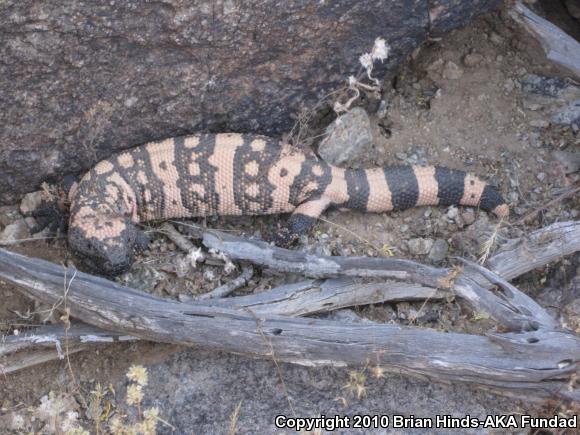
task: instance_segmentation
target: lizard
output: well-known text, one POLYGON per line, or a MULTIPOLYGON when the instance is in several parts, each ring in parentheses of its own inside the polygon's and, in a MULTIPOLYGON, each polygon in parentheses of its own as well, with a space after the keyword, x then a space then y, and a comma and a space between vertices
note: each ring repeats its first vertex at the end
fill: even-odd
POLYGON ((70 213, 68 228, 68 243, 73 252, 92 268, 108 275, 115 275, 127 270, 133 263, 135 253, 146 248, 149 239, 139 227, 143 222, 175 218, 238 215, 259 215, 291 213, 285 228, 273 236, 274 244, 286 246, 311 228, 326 208, 352 209, 367 212, 383 212, 427 205, 456 205, 476 206, 501 218, 508 216, 509 207, 495 188, 471 173, 442 167, 401 165, 362 169, 348 169, 334 166, 314 156, 308 156, 296 148, 273 138, 251 134, 225 133, 215 134, 203 133, 152 142, 115 154, 97 164, 69 189, 70 213))

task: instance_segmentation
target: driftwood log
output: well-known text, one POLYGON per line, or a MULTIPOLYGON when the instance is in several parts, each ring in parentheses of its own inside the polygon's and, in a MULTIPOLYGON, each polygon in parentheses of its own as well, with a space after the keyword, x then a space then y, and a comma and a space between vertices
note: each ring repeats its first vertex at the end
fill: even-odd
MULTIPOLYGON (((29 258, 7 251, 0 251, 0 278, 18 285, 26 294, 50 304, 66 306, 72 317, 81 318, 94 327, 116 332, 108 335, 81 325, 74 325, 66 332, 69 348, 86 345, 86 336, 103 337, 110 341, 126 335, 155 341, 201 346, 306 365, 353 365, 378 364, 386 370, 423 375, 439 381, 462 381, 508 394, 513 394, 530 399, 552 395, 580 400, 579 391, 568 388, 570 376, 577 371, 580 354, 580 341, 575 334, 559 329, 545 311, 494 272, 470 264, 446 283, 449 273, 446 269, 428 268, 412 261, 377 259, 321 257, 309 258, 310 264, 321 264, 321 269, 312 273, 318 276, 347 276, 330 280, 316 279, 284 287, 259 295, 190 304, 164 300, 115 283, 41 260, 29 258), (310 308, 295 302, 293 310, 281 310, 285 295, 312 298, 315 288, 326 288, 330 296, 330 309, 349 305, 340 298, 350 298, 351 305, 371 302, 348 296, 362 288, 374 295, 382 294, 371 290, 380 284, 359 284, 354 276, 368 277, 375 273, 399 280, 415 279, 417 269, 431 274, 417 279, 424 283, 431 281, 440 289, 430 288, 434 292, 457 291, 458 283, 474 307, 485 308, 490 302, 477 302, 477 294, 488 290, 477 282, 484 279, 502 287, 503 297, 495 302, 503 308, 492 314, 505 325, 511 325, 512 333, 491 333, 486 336, 439 332, 418 328, 379 324, 341 323, 326 320, 282 317, 281 313, 293 315, 324 311, 324 302, 310 308), (510 312, 516 321, 505 321, 510 312), (342 293, 336 288, 349 289, 342 293)), ((502 250, 504 265, 519 256, 525 248, 530 258, 527 271, 566 253, 580 250, 580 222, 557 223, 535 232, 520 243, 508 243, 502 250)), ((13 356, 16 349, 46 349, 46 343, 37 344, 44 330, 24 336, 8 338, 0 351, 0 355, 13 356)), ((202 235, 207 246, 241 243, 240 247, 252 250, 261 243, 206 230, 202 235)), ((300 254, 275 249, 274 260, 282 270, 300 254)), ((409 282, 384 282, 383 290, 400 286, 409 290, 409 282)), ((517 272, 508 268, 504 276, 513 277, 517 272)), ((526 272, 525 267, 518 263, 517 273, 526 272)), ((420 292, 430 286, 419 286, 412 291, 420 292)), ((254 259, 253 263, 265 266, 262 259, 254 259)), ((58 337, 52 331, 53 346, 58 337)))

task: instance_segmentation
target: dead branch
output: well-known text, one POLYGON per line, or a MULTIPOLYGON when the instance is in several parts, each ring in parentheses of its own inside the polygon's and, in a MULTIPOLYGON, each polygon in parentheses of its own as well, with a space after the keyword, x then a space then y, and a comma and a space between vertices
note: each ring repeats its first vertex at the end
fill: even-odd
POLYGON ((110 344, 116 342, 136 341, 138 338, 114 332, 108 332, 95 327, 75 322, 67 331, 63 325, 52 325, 40 327, 30 331, 26 331, 20 334, 0 337, 0 374, 7 374, 52 360, 65 358, 65 342, 67 352, 71 354, 91 348, 98 344, 110 344))
POLYGON ((343 276, 382 278, 413 282, 432 287, 440 287, 440 281, 445 279, 449 272, 445 269, 437 269, 411 260, 387 258, 327 256, 321 256, 277 247, 260 240, 253 240, 209 230, 203 233, 203 243, 206 247, 223 252, 229 259, 241 261, 248 261, 261 267, 287 273, 295 273, 314 278, 329 278, 343 276))
POLYGON ((572 73, 578 78, 580 78, 580 43, 553 24, 537 15, 518 1, 510 13, 511 17, 520 24, 533 36, 539 41, 548 59, 561 66, 572 73))
POLYGON ((379 282, 347 277, 323 280, 310 280, 292 284, 283 285, 271 290, 251 295, 245 296, 205 301, 207 305, 236 309, 249 309, 257 315, 269 315, 302 316, 336 310, 342 308, 360 305, 389 302, 432 299, 437 300, 444 298, 447 293, 436 289, 409 283, 402 283, 394 281, 387 281, 379 282))
MULTIPOLYGON (((229 308, 241 309, 249 308, 260 315, 281 315, 296 316, 328 311, 350 306, 404 300, 438 299, 444 297, 448 290, 440 290, 411 283, 392 281, 370 282, 357 278, 343 277, 338 279, 322 280, 309 280, 294 284, 285 285, 265 292, 247 296, 202 302, 194 302, 229 308)), ((554 224, 531 233, 525 238, 508 242, 489 261, 493 269, 504 277, 513 278, 534 268, 580 249, 580 222, 568 222, 554 224)), ((500 307, 501 313, 495 312, 494 317, 504 318, 504 326, 513 329, 528 328, 537 324, 531 319, 520 316, 526 309, 519 308, 505 300, 505 295, 497 296, 487 290, 492 284, 476 272, 467 270, 466 277, 457 276, 453 284, 455 293, 471 302, 476 311, 488 306, 493 313, 495 307, 500 307)), ((200 240, 205 230, 198 227, 187 225, 200 240)), ((240 242, 251 243, 246 239, 239 238, 240 242)), ((57 353, 51 352, 52 357, 57 358, 57 353)))
MULTIPOLYGON (((224 308, 193 305, 164 300, 101 278, 77 272, 73 280, 68 282, 67 305, 72 316, 103 329, 113 330, 154 341, 201 346, 259 357, 270 357, 273 349, 277 360, 306 365, 365 365, 371 362, 399 372, 424 375, 437 380, 468 382, 472 384, 527 397, 553 395, 570 398, 577 394, 564 389, 569 376, 576 371, 580 355, 580 340, 572 333, 542 329, 538 331, 495 335, 487 337, 453 333, 443 333, 425 329, 391 325, 343 324, 326 320, 277 317, 261 318, 252 313, 224 308)), ((61 267, 43 260, 30 258, 0 249, 0 277, 23 288, 27 294, 52 305, 62 299, 63 283, 72 274, 61 267)))
POLYGON ((580 250, 580 222, 576 221, 558 222, 532 232, 524 237, 510 241, 502 245, 499 250, 488 260, 487 264, 490 269, 505 279, 510 280, 532 270, 580 250))
MULTIPOLYGON (((514 329, 519 330, 536 330, 542 328, 554 329, 558 327, 557 321, 550 316, 542 307, 531 298, 520 291, 500 276, 476 263, 461 259, 462 262, 473 271, 480 274, 490 283, 498 287, 501 291, 497 297, 501 302, 493 301, 488 310, 496 319, 501 316, 505 317, 502 323, 505 326, 510 326, 514 329)), ((472 282, 470 291, 474 289, 477 292, 478 285, 472 282)), ((477 295, 481 297, 481 293, 477 295)))
MULTIPOLYGON (((339 278, 327 280, 309 280, 294 284, 283 285, 271 290, 252 295, 204 301, 206 305, 242 310, 248 309, 260 316, 270 315, 299 316, 332 311, 341 308, 375 303, 430 299, 437 300, 444 298, 446 293, 436 289, 408 283, 399 283, 392 281, 364 283, 364 280, 352 278, 339 278)), ((41 327, 16 336, 6 336, 0 340, 0 373, 9 373, 52 360, 62 358, 63 354, 64 340, 68 339, 68 351, 73 353, 102 344, 109 344, 119 341, 139 340, 137 338, 77 323, 72 326, 65 338, 64 327, 60 325, 41 327)), ((201 303, 197 301, 189 303, 201 303)))
POLYGON ((200 301, 209 299, 220 298, 227 296, 236 290, 246 285, 251 278, 254 274, 254 270, 252 266, 245 263, 242 267, 242 271, 240 275, 234 279, 225 284, 218 287, 207 293, 201 295, 196 299, 200 301))

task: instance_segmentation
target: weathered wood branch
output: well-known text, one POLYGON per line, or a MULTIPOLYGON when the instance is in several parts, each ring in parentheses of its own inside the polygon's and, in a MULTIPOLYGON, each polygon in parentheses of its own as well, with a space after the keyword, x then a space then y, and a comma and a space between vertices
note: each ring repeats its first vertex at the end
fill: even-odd
POLYGON ((91 348, 98 344, 110 344, 116 342, 122 342, 139 340, 135 337, 115 332, 108 332, 98 328, 80 323, 74 323, 67 331, 63 325, 52 325, 40 327, 30 331, 26 331, 20 334, 0 337, 0 374, 7 374, 55 359, 64 359, 67 354, 71 354, 91 348))
POLYGON ((461 381, 527 397, 551 395, 574 398, 577 393, 565 389, 569 376, 576 371, 580 357, 580 340, 570 332, 545 330, 508 334, 498 334, 488 337, 438 332, 424 329, 391 325, 343 324, 326 320, 277 317, 261 318, 254 313, 218 307, 197 306, 164 300, 136 290, 124 287, 104 279, 60 267, 43 260, 29 258, 0 249, 0 277, 21 286, 31 296, 50 304, 57 304, 63 301, 63 288, 67 288, 66 305, 73 317, 81 318, 91 325, 155 341, 199 346, 307 365, 362 365, 370 363, 385 366, 386 370, 418 374, 445 381, 461 381))
POLYGON ((509 241, 501 246, 498 251, 487 262, 488 268, 508 281, 525 273, 580 250, 580 221, 568 221, 566 222, 558 222, 532 232, 522 238, 509 241))
POLYGON ((578 78, 580 78, 580 43, 553 24, 534 13, 522 4, 518 2, 514 7, 510 14, 515 21, 519 23, 532 35, 539 41, 548 59, 556 63, 572 73, 578 78))
MULTIPOLYGON (((250 309, 254 314, 262 316, 271 315, 299 316, 330 311, 345 307, 375 303, 429 299, 437 300, 445 297, 446 293, 436 289, 408 283, 399 283, 391 281, 365 283, 364 280, 353 278, 340 278, 325 280, 309 280, 294 284, 280 286, 271 290, 252 295, 204 301, 206 305, 238 309, 250 309)), ((6 336, 0 339, 0 373, 9 373, 52 360, 61 359, 63 355, 64 341, 68 343, 67 349, 69 353, 75 353, 96 345, 109 344, 119 341, 139 340, 138 338, 125 335, 121 333, 110 332, 91 326, 77 323, 65 334, 63 325, 55 325, 43 327, 14 336, 6 336)))
POLYGON ((280 286, 271 290, 252 295, 204 301, 206 305, 237 309, 249 309, 256 314, 265 315, 303 316, 311 314, 326 312, 353 306, 388 302, 422 300, 429 299, 438 300, 444 298, 447 293, 433 288, 411 283, 403 283, 389 280, 381 282, 370 281, 358 278, 344 277, 335 279, 319 280, 311 280, 280 286))
POLYGON ((325 278, 347 276, 382 278, 413 282, 432 287, 440 287, 450 272, 445 269, 437 269, 414 261, 402 259, 363 257, 321 256, 277 247, 260 240, 251 240, 224 233, 209 230, 203 233, 203 244, 209 248, 223 252, 228 257, 234 260, 251 262, 262 267, 272 269, 281 272, 298 273, 308 277, 317 278, 325 278))
POLYGON ((255 273, 253 267, 247 264, 242 265, 242 270, 239 276, 207 293, 201 295, 196 299, 199 301, 211 299, 222 298, 229 295, 238 289, 246 285, 255 273))
MULTIPOLYGON (((444 297, 447 291, 410 283, 391 281, 371 282, 349 277, 326 280, 309 280, 294 284, 285 285, 271 290, 252 295, 211 301, 211 305, 240 309, 249 308, 261 315, 273 314, 295 316, 334 310, 342 307, 402 300, 438 299, 444 297)), ((507 243, 489 261, 493 269, 510 278, 580 249, 580 222, 567 222, 554 224, 531 233, 523 239, 514 240, 507 243)), ((455 281, 454 286, 456 293, 467 300, 474 299, 473 307, 487 305, 493 308, 498 305, 498 300, 504 306, 502 310, 510 325, 516 329, 531 324, 527 319, 517 318, 518 313, 522 311, 486 290, 491 284, 477 272, 466 270, 463 278, 455 281), (511 316, 516 316, 516 325, 511 325, 511 316), (477 283, 480 287, 474 287, 473 282, 477 283), (461 279, 467 279, 466 285, 461 279)), ((205 229, 188 225, 195 237, 202 239, 205 229)), ((58 353, 42 350, 53 358, 58 358, 58 353)), ((44 361, 42 359, 32 359, 31 363, 44 361)), ((246 238, 239 241, 247 242, 246 238)))
POLYGON ((450 290, 466 300, 474 310, 487 312, 504 327, 513 330, 523 330, 536 329, 541 326, 547 327, 553 324, 548 314, 538 304, 514 287, 508 284, 509 290, 500 296, 490 291, 492 286, 503 282, 502 278, 491 273, 482 275, 481 270, 473 270, 468 274, 460 274, 457 270, 433 268, 411 260, 384 258, 321 256, 283 249, 258 240, 253 240, 208 230, 202 233, 204 246, 224 252, 227 257, 237 260, 249 261, 264 267, 282 272, 300 273, 312 277, 358 276, 362 277, 387 278, 420 284, 450 290))

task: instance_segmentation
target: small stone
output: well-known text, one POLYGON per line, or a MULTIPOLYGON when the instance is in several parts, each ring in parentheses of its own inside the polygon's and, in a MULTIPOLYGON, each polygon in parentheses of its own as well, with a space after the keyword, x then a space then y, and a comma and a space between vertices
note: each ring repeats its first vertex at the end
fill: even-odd
POLYGON ((563 107, 560 108, 554 111, 551 120, 553 123, 561 125, 570 125, 577 122, 580 122, 580 99, 578 99, 569 103, 563 107))
POLYGON ((371 126, 369 118, 365 110, 359 107, 355 107, 348 112, 338 117, 326 130, 327 135, 321 143, 318 149, 320 156, 327 162, 336 165, 342 165, 370 151, 370 147, 372 143, 373 139, 371 126))
POLYGON ((447 79, 448 80, 456 80, 462 77, 463 73, 463 70, 456 64, 454 62, 448 61, 445 65, 445 66, 442 73, 443 78, 447 79))
POLYGON ((405 224, 404 224, 400 226, 400 231, 403 232, 407 232, 409 229, 409 225, 405 224))
POLYGON ((17 243, 22 239, 30 238, 30 234, 28 226, 24 219, 21 219, 9 225, 4 228, 4 229, 0 234, 0 246, 11 245, 17 243))
POLYGON ((409 316, 411 308, 411 305, 407 302, 401 302, 397 304, 397 314, 400 319, 407 319, 409 316))
POLYGON ((386 117, 389 108, 389 104, 385 100, 381 100, 379 104, 379 107, 376 114, 379 119, 382 119, 386 117))
POLYGON ((490 41, 495 44, 498 45, 503 43, 504 39, 504 38, 497 33, 496 32, 492 32, 489 37, 490 41))
POLYGON ((37 191, 30 193, 26 194, 23 198, 20 205, 20 210, 23 215, 26 215, 37 209, 41 205, 43 197, 43 191, 37 191))
POLYGON ((526 100, 525 101, 524 99, 523 104, 524 109, 533 111, 537 111, 541 109, 542 107, 540 104, 536 103, 526 100))
POLYGON ((444 62, 442 58, 438 58, 438 59, 429 65, 426 69, 431 72, 440 72, 443 66, 444 62))
POLYGON ((533 120, 529 122, 529 124, 531 127, 540 128, 546 128, 549 126, 549 122, 547 120, 539 119, 537 120, 533 120))
POLYGON ((463 221, 465 225, 470 225, 474 223, 475 221, 475 213, 473 209, 466 209, 462 214, 461 216, 463 221))
POLYGON ((402 152, 399 152, 395 154, 395 156, 396 158, 403 161, 407 159, 407 155, 406 154, 402 152))
POLYGON ((543 182, 546 178, 546 173, 542 172, 541 172, 537 174, 536 177, 539 180, 537 181, 543 182))
POLYGON ((407 243, 410 254, 415 255, 427 255, 430 251, 434 243, 433 239, 419 238, 413 238, 415 239, 410 239, 407 243))
POLYGON ((514 89, 515 87, 515 83, 512 79, 508 79, 504 84, 503 88, 507 93, 511 93, 514 89))
POLYGON ((518 192, 514 191, 512 191, 508 194, 508 198, 511 204, 517 204, 519 200, 519 196, 518 192))
POLYGON ((216 273, 212 270, 210 269, 206 269, 203 274, 204 279, 207 281, 213 281, 217 279, 216 273))
POLYGON ((450 206, 446 214, 449 219, 454 220, 457 218, 458 214, 458 208, 455 206, 450 206))
POLYGON ((18 210, 17 206, 2 206, 0 209, 0 226, 3 227, 9 225, 22 218, 22 217, 18 210))
POLYGON ((463 62, 465 66, 470 67, 474 67, 479 65, 483 62, 484 58, 482 54, 476 53, 470 53, 472 54, 467 54, 464 58, 463 62))
POLYGON ((138 98, 133 96, 125 100, 124 105, 129 108, 135 105, 136 102, 137 104, 138 98))
POLYGON ((446 257, 448 252, 448 248, 449 248, 448 244, 445 240, 441 239, 437 239, 433 244, 429 252, 428 257, 431 261, 435 263, 443 261, 446 257))

